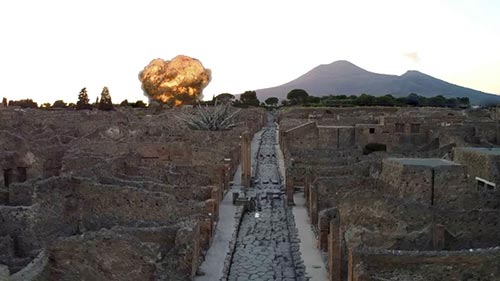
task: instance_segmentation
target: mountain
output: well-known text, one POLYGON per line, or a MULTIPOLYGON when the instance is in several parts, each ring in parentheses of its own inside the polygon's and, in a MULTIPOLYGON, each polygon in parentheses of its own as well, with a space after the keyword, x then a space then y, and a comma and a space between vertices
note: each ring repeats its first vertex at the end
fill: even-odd
POLYGON ((469 97, 471 104, 477 104, 500 103, 500 96, 479 91, 446 82, 415 70, 409 71, 399 76, 374 73, 363 69, 347 61, 337 61, 330 64, 318 66, 298 78, 280 86, 257 90, 257 96, 262 101, 269 97, 277 97, 281 99, 286 99, 287 93, 293 89, 303 89, 313 96, 338 95, 342 94, 349 95, 358 95, 362 93, 370 94, 376 96, 390 94, 396 97, 404 97, 411 93, 415 93, 422 96, 429 97, 438 95, 442 95, 448 98, 457 97, 469 97))

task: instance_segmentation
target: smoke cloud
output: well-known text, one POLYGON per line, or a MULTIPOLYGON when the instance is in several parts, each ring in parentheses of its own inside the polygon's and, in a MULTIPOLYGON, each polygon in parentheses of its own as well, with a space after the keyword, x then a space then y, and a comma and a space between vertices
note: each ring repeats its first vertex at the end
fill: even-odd
POLYGON ((409 52, 407 53, 403 53, 403 56, 407 58, 412 61, 412 62, 417 63, 420 61, 420 56, 419 58, 418 52, 409 52))
POLYGON ((211 70, 204 68, 202 64, 199 60, 183 55, 179 55, 171 60, 155 59, 150 62, 139 74, 139 80, 141 81, 143 90, 150 100, 154 100, 174 106, 186 104, 192 104, 202 98, 202 91, 209 83, 211 79, 211 70))

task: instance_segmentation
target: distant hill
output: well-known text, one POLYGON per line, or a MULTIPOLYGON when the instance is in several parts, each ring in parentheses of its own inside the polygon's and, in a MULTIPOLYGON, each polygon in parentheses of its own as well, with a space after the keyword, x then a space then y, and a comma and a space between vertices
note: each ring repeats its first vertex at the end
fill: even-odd
POLYGON ((408 71, 401 76, 381 74, 370 72, 359 67, 347 61, 337 61, 330 64, 318 66, 298 78, 280 86, 257 90, 257 96, 262 101, 269 97, 277 97, 281 99, 285 99, 288 92, 296 88, 306 90, 309 94, 314 96, 337 95, 343 94, 348 95, 358 95, 362 93, 378 96, 390 94, 396 97, 404 97, 411 93, 415 93, 422 96, 429 97, 440 95, 448 98, 457 97, 469 97, 471 104, 477 104, 500 103, 500 96, 495 95, 452 84, 417 71, 408 71))

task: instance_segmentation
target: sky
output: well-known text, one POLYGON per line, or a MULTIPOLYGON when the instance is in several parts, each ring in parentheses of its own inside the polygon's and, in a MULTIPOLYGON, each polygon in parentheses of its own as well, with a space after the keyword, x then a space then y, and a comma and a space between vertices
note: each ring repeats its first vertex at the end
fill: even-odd
POLYGON ((401 75, 408 70, 417 70, 452 83, 495 94, 500 94, 500 1, 494 0, 353 0, 349 1, 329 0, 211 0, 155 1, 71 0, 18 0, 0 2, 0 97, 11 99, 31 98, 40 103, 62 99, 68 102, 76 102, 80 89, 86 86, 91 100, 99 96, 103 87, 108 86, 114 102, 145 100, 137 74, 153 59, 160 58, 167 60, 181 54, 199 59, 205 67, 212 69, 212 80, 204 92, 205 99, 226 92, 234 94, 283 84, 294 79, 320 64, 327 64, 337 60, 347 60, 372 72, 401 75))

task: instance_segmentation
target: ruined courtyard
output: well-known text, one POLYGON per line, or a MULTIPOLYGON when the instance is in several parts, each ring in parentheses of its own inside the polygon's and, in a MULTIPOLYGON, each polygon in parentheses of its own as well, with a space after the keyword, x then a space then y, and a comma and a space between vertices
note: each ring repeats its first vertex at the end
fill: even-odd
POLYGON ((235 127, 220 131, 193 130, 178 117, 196 113, 194 108, 118 108, 114 111, 21 109, 13 107, 0 107, 0 159, 3 175, 0 179, 0 280, 335 280, 363 281, 374 280, 500 280, 500 134, 496 111, 486 109, 460 109, 396 107, 308 108, 301 107, 267 110, 263 108, 232 109, 235 127))

